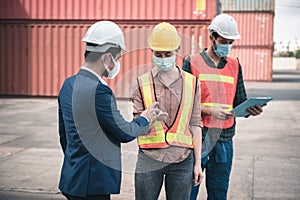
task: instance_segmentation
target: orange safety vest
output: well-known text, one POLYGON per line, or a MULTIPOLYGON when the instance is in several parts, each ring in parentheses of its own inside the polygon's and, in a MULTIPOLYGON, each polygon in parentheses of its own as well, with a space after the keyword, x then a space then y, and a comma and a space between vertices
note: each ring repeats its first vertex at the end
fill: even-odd
MULTIPOLYGON (((152 126, 149 134, 138 137, 138 144, 140 148, 166 148, 171 145, 189 148, 193 148, 192 135, 189 129, 189 123, 191 115, 193 108, 195 91, 197 82, 194 76, 183 71, 182 70, 183 80, 183 86, 181 98, 181 102, 178 108, 176 118, 171 127, 168 127, 165 122, 159 121, 155 122, 152 126)), ((153 103, 157 101, 155 94, 155 88, 152 74, 153 73, 149 72, 138 78, 139 88, 142 95, 142 99, 145 107, 146 108, 150 107, 153 103)))
MULTIPOLYGON (((227 62, 224 68, 220 69, 211 67, 207 65, 200 55, 194 55, 190 57, 190 62, 191 70, 192 74, 199 78, 201 85, 201 105, 206 106, 212 107, 223 106, 228 106, 227 111, 232 110, 234 98, 235 98, 237 83, 239 68, 238 60, 226 56, 227 62)), ((219 120, 211 116, 205 115, 202 118, 204 126, 210 128, 219 128, 224 129, 232 127, 234 123, 234 118, 227 120, 219 120)))

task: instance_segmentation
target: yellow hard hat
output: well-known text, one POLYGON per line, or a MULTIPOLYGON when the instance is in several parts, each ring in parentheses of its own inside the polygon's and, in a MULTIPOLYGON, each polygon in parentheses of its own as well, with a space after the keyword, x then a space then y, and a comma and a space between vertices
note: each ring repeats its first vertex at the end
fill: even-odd
POLYGON ((157 24, 152 30, 150 37, 148 39, 148 43, 151 49, 155 51, 171 51, 176 50, 179 48, 181 41, 180 37, 177 32, 175 27, 172 25, 168 23, 164 22, 157 24))

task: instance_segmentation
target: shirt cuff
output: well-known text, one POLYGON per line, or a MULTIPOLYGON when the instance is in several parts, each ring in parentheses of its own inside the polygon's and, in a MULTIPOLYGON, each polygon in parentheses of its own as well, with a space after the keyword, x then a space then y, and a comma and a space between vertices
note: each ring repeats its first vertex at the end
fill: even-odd
POLYGON ((145 127, 149 125, 148 119, 147 118, 143 116, 140 116, 136 118, 135 117, 134 122, 136 122, 139 126, 144 127, 145 127))

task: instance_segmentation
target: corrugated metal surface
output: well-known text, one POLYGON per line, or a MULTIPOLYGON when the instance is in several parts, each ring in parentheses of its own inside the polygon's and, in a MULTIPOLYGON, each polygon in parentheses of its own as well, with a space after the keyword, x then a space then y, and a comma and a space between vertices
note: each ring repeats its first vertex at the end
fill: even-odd
MULTIPOLYGON (((131 54, 127 54, 122 57, 121 62, 122 68, 119 75, 113 80, 108 80, 109 85, 113 88, 117 97, 121 97, 130 98, 134 86, 136 82, 136 78, 140 75, 151 69, 152 65, 152 54, 148 47, 147 40, 151 30, 152 25, 141 25, 139 26, 130 26, 128 27, 122 26, 125 31, 126 42, 128 40, 127 46, 131 54)), ((181 67, 184 56, 198 52, 200 48, 208 45, 208 33, 206 25, 176 25, 176 30, 180 33, 182 40, 181 46, 178 52, 177 60, 176 61, 177 65, 181 67)))
POLYGON ((231 51, 230 55, 233 57, 238 57, 240 62, 242 66, 244 80, 249 81, 272 81, 272 64, 273 50, 269 48, 263 48, 253 47, 251 48, 233 48, 231 51))
MULTIPOLYGON (((22 24, 22 22, 11 22, 10 24, 4 23, 0 23, 0 55, 1 59, 0 64, 0 94, 13 95, 30 95, 53 96, 57 95, 60 87, 66 77, 70 76, 76 73, 83 62, 84 44, 81 39, 90 25, 89 23, 75 22, 67 24, 58 22, 48 23, 22 24)), ((124 31, 128 49, 130 53, 123 56, 121 59, 122 70, 116 79, 109 82, 110 86, 116 89, 117 97, 130 97, 130 90, 136 77, 149 69, 151 62, 151 52, 148 48, 147 39, 153 24, 119 24, 124 31)), ((203 47, 208 45, 207 37, 208 38, 206 26, 194 25, 176 24, 176 28, 182 37, 182 43, 177 62, 180 67, 181 65, 183 56, 198 52, 199 46, 203 47)))
POLYGON ((274 12, 225 12, 229 14, 234 17, 237 22, 240 35, 241 35, 241 39, 234 42, 234 47, 231 52, 231 55, 239 57, 240 60, 243 67, 243 71, 244 79, 248 81, 272 81, 272 68, 273 46, 274 15, 274 12))
POLYGON ((29 52, 28 43, 28 39, 30 38, 30 34, 28 31, 24 31, 24 27, 20 25, 16 26, 6 25, 4 29, 0 28, 0 72, 0 83, 1 91, 8 91, 11 93, 21 93, 19 94, 27 93, 27 89, 29 86, 28 79, 29 81, 29 77, 27 66, 28 68, 28 50, 29 52))
POLYGON ((275 5, 275 0, 221 0, 222 8, 223 11, 274 11, 275 5))
POLYGON ((38 24, 33 25, 19 24, 0 24, 0 34, 1 41, 0 46, 1 50, 0 54, 1 60, 1 94, 36 95, 43 95, 47 96, 56 95, 59 88, 63 80, 68 76, 76 72, 82 60, 82 53, 83 51, 81 42, 73 42, 80 39, 89 25, 80 25, 38 24))
POLYGON ((78 0, 0 0, 0 19, 23 19, 46 20, 102 20, 106 19, 115 20, 185 20, 212 19, 216 13, 216 0, 206 0, 206 16, 197 16, 193 13, 196 9, 196 0, 163 0, 165 1, 157 0, 90 0, 86 1, 78 0))
POLYGON ((259 46, 272 47, 273 45, 273 40, 274 18, 274 14, 272 13, 254 12, 237 12, 239 13, 231 12, 225 12, 235 18, 236 21, 238 25, 238 29, 242 39, 234 41, 234 45, 241 46, 259 46))

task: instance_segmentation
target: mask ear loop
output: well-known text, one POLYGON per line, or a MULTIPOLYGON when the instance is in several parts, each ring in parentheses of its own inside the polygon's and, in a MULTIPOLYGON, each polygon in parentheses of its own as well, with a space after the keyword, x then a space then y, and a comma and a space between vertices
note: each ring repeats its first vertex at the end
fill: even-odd
POLYGON ((212 45, 215 52, 217 49, 217 43, 215 38, 213 36, 213 44, 212 45))
POLYGON ((115 65, 117 62, 111 53, 110 54, 111 58, 111 62, 115 65))
MULTIPOLYGON (((113 63, 112 58, 111 58, 110 62, 110 63, 108 66, 105 61, 105 58, 106 54, 103 54, 101 57, 101 59, 105 69, 107 72, 108 73, 111 71, 113 71, 109 69, 109 66, 111 63, 112 61, 113 63)), ((113 56, 109 53, 107 53, 111 55, 110 57, 112 57, 113 56)))
POLYGON ((217 47, 216 39, 213 35, 213 31, 210 31, 210 37, 212 37, 213 41, 213 42, 212 46, 214 51, 216 51, 217 47))

